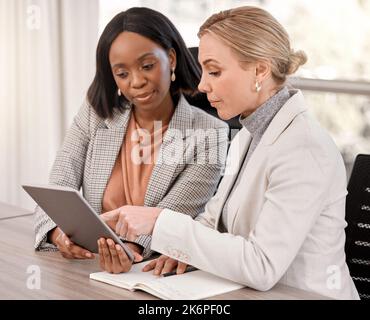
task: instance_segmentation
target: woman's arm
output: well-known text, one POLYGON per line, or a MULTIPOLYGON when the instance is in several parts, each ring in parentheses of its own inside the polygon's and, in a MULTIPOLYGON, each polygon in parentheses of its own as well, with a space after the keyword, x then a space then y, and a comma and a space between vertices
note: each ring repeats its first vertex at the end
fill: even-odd
MULTIPOLYGON (((248 237, 226 233, 221 233, 216 230, 208 228, 184 215, 168 210, 163 210, 159 215, 153 230, 151 249, 209 272, 259 290, 268 290, 279 281, 294 259, 318 216, 322 212, 331 181, 339 167, 330 168, 330 161, 327 167, 323 169, 312 156, 311 150, 297 147, 293 150, 279 155, 271 156, 272 161, 268 175, 270 183, 264 196, 266 200, 262 208, 257 222, 248 237)), ((244 207, 238 214, 248 215, 248 208, 244 207)))

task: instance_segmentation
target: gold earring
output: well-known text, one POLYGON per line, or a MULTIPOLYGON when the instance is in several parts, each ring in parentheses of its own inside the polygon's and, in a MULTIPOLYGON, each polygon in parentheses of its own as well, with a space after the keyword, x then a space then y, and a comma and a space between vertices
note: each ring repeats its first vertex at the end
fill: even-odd
POLYGON ((256 92, 259 92, 261 90, 261 86, 259 82, 256 80, 255 86, 256 92))
POLYGON ((117 94, 118 92, 118 96, 121 96, 121 92, 119 88, 117 94))
POLYGON ((174 72, 175 68, 172 68, 171 79, 172 83, 173 82, 176 80, 176 76, 174 72))

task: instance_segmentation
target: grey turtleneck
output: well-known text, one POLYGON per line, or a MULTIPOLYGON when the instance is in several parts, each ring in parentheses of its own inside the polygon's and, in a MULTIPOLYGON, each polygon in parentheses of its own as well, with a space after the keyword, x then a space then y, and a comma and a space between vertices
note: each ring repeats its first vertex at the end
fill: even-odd
POLYGON ((230 195, 240 182, 240 173, 243 172, 245 167, 269 125, 277 113, 290 97, 289 91, 287 87, 284 87, 269 99, 251 114, 245 118, 239 117, 239 121, 248 131, 251 135, 251 141, 247 152, 244 159, 243 164, 240 169, 237 177, 223 208, 222 214, 222 218, 220 222, 220 226, 221 230, 227 230, 227 224, 228 210, 232 205, 230 202, 230 195))

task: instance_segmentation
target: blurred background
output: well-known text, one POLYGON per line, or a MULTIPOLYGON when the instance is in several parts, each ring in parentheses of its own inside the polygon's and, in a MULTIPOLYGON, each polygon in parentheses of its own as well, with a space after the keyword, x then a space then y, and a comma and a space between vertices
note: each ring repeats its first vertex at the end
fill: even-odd
POLYGON ((367 60, 370 55, 370 0, 263 0, 257 1, 221 0, 0 0, 0 201, 26 208, 32 208, 34 204, 19 186, 24 183, 47 183, 50 169, 65 134, 84 99, 87 89, 93 78, 95 70, 95 50, 99 36, 106 25, 115 14, 133 6, 146 6, 159 11, 168 16, 176 25, 189 47, 198 45, 197 30, 207 17, 221 10, 243 5, 257 5, 270 11, 285 27, 290 35, 293 48, 305 50, 309 60, 290 81, 293 85, 302 89, 313 114, 330 133, 342 153, 349 176, 356 155, 360 153, 370 153, 370 65, 367 60))

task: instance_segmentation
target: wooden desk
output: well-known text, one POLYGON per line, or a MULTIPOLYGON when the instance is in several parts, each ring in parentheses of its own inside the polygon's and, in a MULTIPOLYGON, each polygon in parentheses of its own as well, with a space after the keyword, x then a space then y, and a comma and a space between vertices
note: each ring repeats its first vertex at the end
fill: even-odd
POLYGON ((1 202, 0 203, 0 220, 7 219, 19 216, 29 215, 33 213, 29 210, 25 210, 27 209, 20 208, 1 202))
MULTIPOLYGON (((89 279, 89 273, 99 271, 98 258, 94 260, 69 260, 62 258, 58 252, 35 252, 33 248, 34 237, 32 216, 25 216, 0 221, 0 299, 135 299, 157 299, 151 295, 140 291, 132 292, 89 279), (39 266, 41 273, 40 289, 27 289, 27 280, 30 275, 27 271, 32 266, 39 266)), ((286 286, 278 285, 268 292, 260 292, 247 288, 210 298, 213 299, 267 299, 326 299, 324 297, 286 286)))

